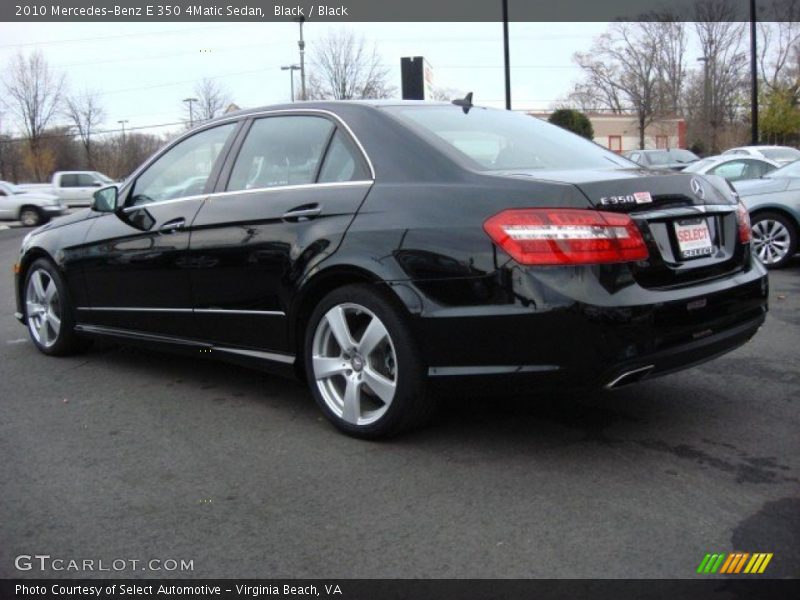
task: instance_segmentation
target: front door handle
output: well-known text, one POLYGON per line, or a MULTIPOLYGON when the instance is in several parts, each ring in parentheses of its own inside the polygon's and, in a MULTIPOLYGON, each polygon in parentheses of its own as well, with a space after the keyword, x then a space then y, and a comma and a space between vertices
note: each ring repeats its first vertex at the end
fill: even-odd
POLYGON ((179 230, 184 228, 185 224, 185 218, 178 218, 167 222, 160 226, 159 232, 163 234, 171 234, 176 232, 179 230))
POLYGON ((318 204, 309 204, 296 207, 281 215, 283 220, 295 221, 306 220, 313 218, 320 215, 321 209, 318 204))

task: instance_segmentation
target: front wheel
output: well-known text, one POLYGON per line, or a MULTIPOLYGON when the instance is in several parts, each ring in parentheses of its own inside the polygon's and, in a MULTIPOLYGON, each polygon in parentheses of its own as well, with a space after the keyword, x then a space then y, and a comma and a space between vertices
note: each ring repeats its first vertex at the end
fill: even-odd
POLYGON ((74 330, 73 308, 70 303, 67 288, 58 270, 47 259, 38 259, 30 266, 25 281, 25 315, 31 339, 40 351, 49 355, 68 355, 84 349, 90 342, 77 336, 74 330))
POLYGON ((390 436, 422 423, 434 410, 433 400, 425 395, 425 370, 406 320, 400 308, 371 285, 349 285, 334 291, 324 298, 311 315, 305 338, 305 364, 311 391, 327 418, 343 432, 358 437, 376 439, 390 436))
POLYGON ((20 210, 19 220, 24 227, 34 227, 39 225, 45 221, 41 213, 36 207, 26 206, 20 210))
POLYGON ((758 258, 769 268, 781 268, 787 265, 797 249, 797 228, 789 219, 780 214, 772 212, 762 212, 754 215, 752 219, 752 228, 753 248, 758 258))

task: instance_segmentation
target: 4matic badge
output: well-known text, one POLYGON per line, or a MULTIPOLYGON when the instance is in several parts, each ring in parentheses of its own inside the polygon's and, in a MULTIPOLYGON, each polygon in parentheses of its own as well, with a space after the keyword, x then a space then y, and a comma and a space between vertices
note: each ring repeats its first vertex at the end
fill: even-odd
POLYGON ((603 197, 600 198, 600 204, 606 206, 652 203, 653 200, 650 192, 645 191, 643 192, 636 192, 632 194, 603 197))

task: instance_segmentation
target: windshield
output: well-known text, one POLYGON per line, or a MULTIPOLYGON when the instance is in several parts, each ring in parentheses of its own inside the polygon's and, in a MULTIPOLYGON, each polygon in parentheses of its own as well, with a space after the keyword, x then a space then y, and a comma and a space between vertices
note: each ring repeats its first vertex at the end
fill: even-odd
POLYGON ((773 178, 800 177, 800 161, 796 161, 775 170, 764 176, 764 177, 773 178))
POLYGON ((386 109, 447 153, 469 166, 480 170, 621 168, 630 168, 634 166, 631 162, 600 146, 539 119, 522 113, 474 107, 466 113, 461 108, 453 106, 393 106, 386 109))
POLYGON ((800 159, 800 151, 792 148, 764 148, 759 150, 764 157, 773 160, 792 160, 792 161, 800 159))
POLYGON ((93 172, 93 174, 97 180, 101 181, 100 182, 109 184, 114 183, 114 180, 113 180, 107 176, 99 172, 93 172))

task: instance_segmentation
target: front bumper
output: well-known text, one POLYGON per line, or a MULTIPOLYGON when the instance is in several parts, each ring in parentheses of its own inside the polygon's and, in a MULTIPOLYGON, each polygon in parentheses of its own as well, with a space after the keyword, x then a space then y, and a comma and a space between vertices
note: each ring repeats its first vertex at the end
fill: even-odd
POLYGON ((60 216, 67 213, 67 207, 63 205, 49 205, 41 207, 43 211, 45 211, 48 216, 53 217, 60 216))
MULTIPOLYGON (((496 384, 530 385, 576 389, 612 387, 686 368, 728 352, 749 340, 763 324, 767 310, 768 286, 766 270, 754 261, 748 270, 707 282, 670 290, 649 290, 618 276, 603 278, 603 269, 595 267, 536 270, 515 269, 508 282, 508 303, 485 302, 480 306, 442 306, 441 293, 432 297, 430 285, 416 284, 424 308, 414 321, 432 382, 446 385, 466 382, 471 389, 481 377, 496 384)), ((449 298, 467 298, 466 291, 449 298)), ((495 291, 488 296, 501 298, 495 291)))

